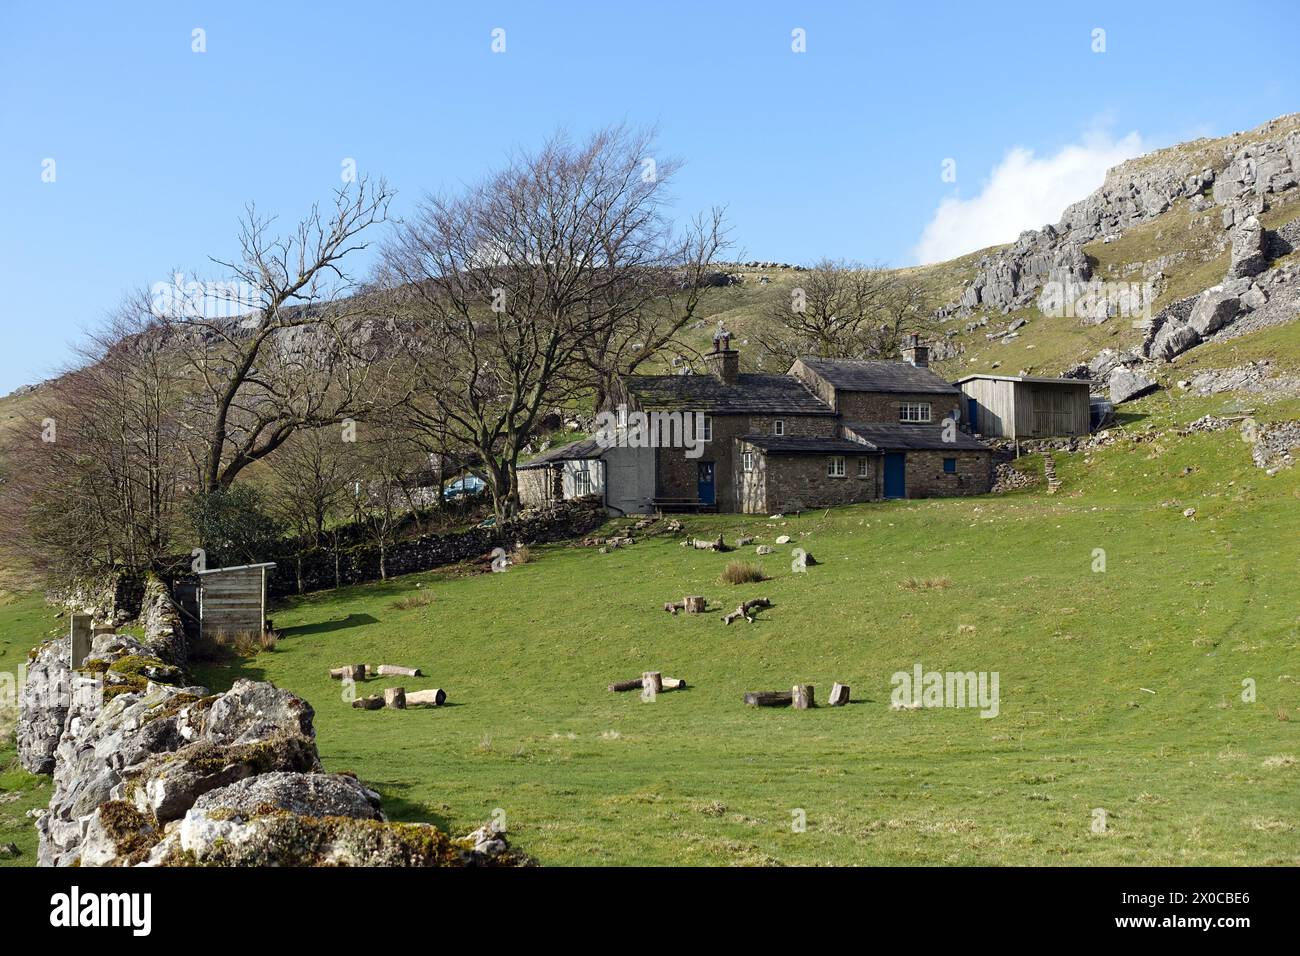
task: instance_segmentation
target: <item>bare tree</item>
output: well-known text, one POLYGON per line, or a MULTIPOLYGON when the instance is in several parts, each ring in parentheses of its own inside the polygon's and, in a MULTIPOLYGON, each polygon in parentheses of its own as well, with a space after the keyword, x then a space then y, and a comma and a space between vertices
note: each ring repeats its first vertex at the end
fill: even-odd
POLYGON ((853 359, 896 359, 904 337, 911 333, 927 334, 932 328, 928 289, 905 273, 878 266, 823 260, 799 276, 798 284, 788 294, 773 301, 757 336, 764 350, 787 368, 799 355, 853 359))
POLYGON ((391 194, 385 182, 364 179, 338 190, 328 211, 316 207, 286 236, 271 235, 273 221, 250 206, 240 226, 241 257, 232 261, 212 260, 228 274, 218 282, 180 284, 154 297, 165 339, 188 368, 199 394, 190 411, 191 426, 199 439, 194 460, 203 493, 228 488, 246 467, 269 456, 298 430, 322 427, 362 413, 382 349, 375 342, 375 318, 367 313, 367 299, 344 270, 344 260, 367 247, 361 233, 386 219, 391 194))
POLYGON ((81 349, 81 364, 53 381, 27 412, 6 454, 5 494, 0 499, 0 522, 9 545, 61 580, 101 573, 117 565, 145 569, 169 551, 178 522, 177 503, 187 489, 186 431, 181 413, 188 387, 175 362, 147 336, 152 324, 147 294, 131 294, 81 349))
POLYGON ((623 381, 649 361, 680 345, 676 336, 695 316, 702 296, 709 287, 709 276, 719 252, 728 246, 723 210, 715 207, 708 215, 697 216, 671 249, 665 249, 663 266, 647 270, 639 289, 640 301, 627 301, 621 315, 617 316, 593 338, 591 344, 582 350, 582 359, 591 373, 594 391, 594 408, 603 409, 614 399, 623 397, 623 381))
POLYGON ((577 146, 560 135, 455 197, 428 197, 384 246, 383 273, 394 314, 408 338, 403 350, 415 362, 416 388, 452 441, 473 449, 483 460, 498 517, 507 518, 518 510, 516 463, 542 412, 592 387, 590 357, 618 355, 623 347, 611 344, 611 334, 652 302, 663 301, 665 270, 683 266, 682 246, 664 215, 667 178, 677 166, 669 160, 652 164, 652 134, 618 127, 599 131, 577 146))

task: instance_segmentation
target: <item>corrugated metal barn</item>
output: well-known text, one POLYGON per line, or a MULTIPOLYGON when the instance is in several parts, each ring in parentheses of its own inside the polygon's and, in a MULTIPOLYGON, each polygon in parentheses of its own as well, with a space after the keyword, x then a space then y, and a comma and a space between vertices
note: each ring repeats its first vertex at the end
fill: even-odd
POLYGON ((256 635, 262 634, 266 618, 266 581, 274 563, 264 563, 199 571, 198 606, 201 635, 210 637, 224 631, 230 638, 242 632, 256 635))
POLYGON ((971 375, 955 382, 963 394, 962 414, 970 432, 988 437, 1023 439, 1086 435, 1090 429, 1089 401, 1090 385, 1089 381, 1074 379, 1021 376, 971 375))

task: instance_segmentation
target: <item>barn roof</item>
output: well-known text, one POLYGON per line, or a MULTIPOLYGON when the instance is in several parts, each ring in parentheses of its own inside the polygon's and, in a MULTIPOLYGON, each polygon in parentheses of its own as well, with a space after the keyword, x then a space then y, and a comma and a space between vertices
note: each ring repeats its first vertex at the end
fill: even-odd
POLYGON ((956 430, 951 441, 944 441, 944 425, 867 423, 845 422, 842 427, 845 431, 857 436, 882 451, 907 450, 975 450, 990 451, 989 447, 966 433, 956 430))
POLYGON ((954 384, 959 385, 972 380, 986 380, 1020 382, 1036 384, 1054 384, 1091 387, 1090 381, 1086 379, 1081 379, 1061 377, 1018 376, 984 374, 972 374, 957 380, 954 384))
POLYGON ((805 366, 837 389, 847 391, 950 394, 959 393, 958 389, 927 368, 920 368, 903 361, 875 361, 821 358, 806 356, 799 359, 805 366))
POLYGON ((761 449, 768 454, 834 454, 839 455, 873 453, 878 450, 872 446, 842 438, 778 436, 765 435, 745 435, 742 440, 761 449))
POLYGON ((801 382, 792 376, 779 374, 746 373, 739 375, 735 385, 725 384, 713 375, 678 375, 632 376, 627 381, 627 388, 640 402, 643 409, 693 411, 712 414, 793 415, 834 415, 833 410, 819 399, 801 382))
POLYGON ((224 572, 271 568, 277 565, 273 562, 268 562, 264 563, 251 564, 208 569, 193 572, 198 576, 218 574, 224 572))

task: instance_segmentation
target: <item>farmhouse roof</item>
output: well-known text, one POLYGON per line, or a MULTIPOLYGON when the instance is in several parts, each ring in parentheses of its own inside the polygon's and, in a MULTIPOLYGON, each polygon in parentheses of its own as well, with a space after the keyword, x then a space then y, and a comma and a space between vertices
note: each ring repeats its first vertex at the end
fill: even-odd
POLYGON ((901 361, 876 361, 822 358, 805 355, 799 359, 805 366, 837 389, 845 391, 917 393, 954 394, 960 391, 929 369, 901 361))
POLYGON ((844 422, 842 427, 845 432, 858 437, 873 447, 883 451, 906 450, 989 450, 988 446, 960 430, 953 430, 951 442, 944 439, 944 425, 868 423, 844 422))
POLYGON ((819 399, 801 382, 791 376, 778 374, 745 373, 739 375, 734 385, 725 384, 713 375, 676 375, 632 376, 627 381, 627 388, 640 402, 642 409, 691 411, 718 415, 727 414, 773 415, 834 415, 833 410, 819 399))
POLYGON ((871 453, 877 450, 870 446, 840 438, 778 436, 765 435, 747 435, 741 440, 761 449, 768 454, 833 454, 838 455, 871 453))

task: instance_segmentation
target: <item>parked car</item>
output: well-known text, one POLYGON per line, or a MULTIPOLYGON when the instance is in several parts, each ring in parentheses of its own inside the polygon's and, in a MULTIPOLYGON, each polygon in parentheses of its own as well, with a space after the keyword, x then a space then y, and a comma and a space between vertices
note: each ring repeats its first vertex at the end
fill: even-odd
POLYGON ((444 489, 443 494, 445 500, 452 501, 463 498, 473 497, 483 493, 486 488, 486 481, 474 475, 466 475, 448 484, 444 489))

